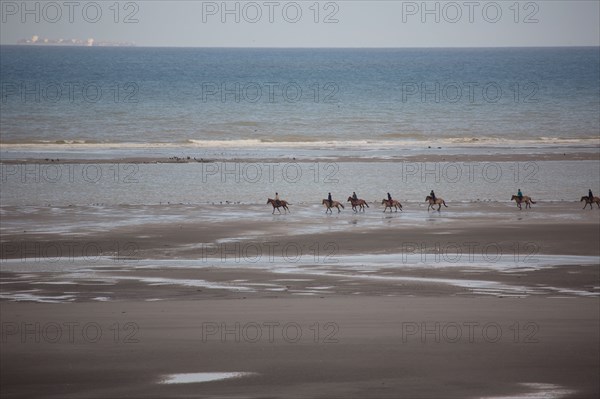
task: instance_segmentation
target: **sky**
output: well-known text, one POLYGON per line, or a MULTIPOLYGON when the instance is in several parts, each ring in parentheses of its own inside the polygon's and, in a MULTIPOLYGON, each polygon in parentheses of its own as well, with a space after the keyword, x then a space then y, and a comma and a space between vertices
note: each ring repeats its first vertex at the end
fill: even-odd
POLYGON ((52 39, 75 39, 111 42, 132 42, 139 46, 198 47, 509 47, 532 46, 600 46, 600 0, 478 1, 398 1, 349 0, 343 1, 277 1, 273 0, 241 1, 166 1, 162 0, 128 1, 103 0, 11 1, 0 0, 0 44, 15 44, 21 39, 30 38, 34 35, 52 39))

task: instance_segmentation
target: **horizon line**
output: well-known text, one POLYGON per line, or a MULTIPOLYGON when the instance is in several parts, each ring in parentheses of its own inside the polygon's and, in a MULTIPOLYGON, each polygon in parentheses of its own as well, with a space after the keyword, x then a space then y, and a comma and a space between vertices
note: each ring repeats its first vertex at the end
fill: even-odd
POLYGON ((166 45, 138 45, 134 44, 121 46, 117 45, 97 46, 52 44, 35 44, 15 43, 1 44, 0 42, 0 46, 39 47, 98 47, 145 48, 183 48, 214 49, 479 49, 502 48, 596 48, 600 48, 600 44, 580 45, 527 45, 519 46, 512 45, 490 46, 380 46, 382 47, 374 46, 321 46, 317 47, 311 46, 295 46, 291 47, 279 46, 188 46, 166 45))

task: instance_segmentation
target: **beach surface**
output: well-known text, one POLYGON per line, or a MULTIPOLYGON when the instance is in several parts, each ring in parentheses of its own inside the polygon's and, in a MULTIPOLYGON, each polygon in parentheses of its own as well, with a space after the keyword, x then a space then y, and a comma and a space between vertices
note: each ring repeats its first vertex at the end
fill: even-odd
POLYGON ((35 332, 26 333, 23 343, 20 332, 7 336, 2 353, 2 397, 86 398, 154 398, 177 397, 230 398, 399 398, 433 398, 437 397, 476 398, 554 397, 579 398, 598 396, 598 300, 586 298, 546 298, 376 297, 327 296, 323 298, 241 298, 197 300, 91 302, 63 304, 1 303, 3 323, 41 323, 40 343, 34 342, 35 332), (234 378, 198 383, 163 383, 176 375, 192 373, 252 373, 234 378), (48 341, 56 339, 54 322, 63 325, 63 335, 56 344, 48 341), (71 342, 65 324, 74 332, 71 342))
POLYGON ((372 202, 366 212, 354 213, 350 208, 328 216, 320 205, 291 206, 292 213, 274 216, 266 205, 196 205, 3 207, 2 276, 2 397, 90 398, 119 397, 295 398, 308 397, 410 397, 503 398, 526 397, 582 398, 600 395, 597 376, 600 371, 598 335, 600 303, 600 211, 575 202, 547 202, 519 211, 513 202, 452 204, 438 212, 418 203, 405 203, 402 212, 383 213, 381 205, 372 202))

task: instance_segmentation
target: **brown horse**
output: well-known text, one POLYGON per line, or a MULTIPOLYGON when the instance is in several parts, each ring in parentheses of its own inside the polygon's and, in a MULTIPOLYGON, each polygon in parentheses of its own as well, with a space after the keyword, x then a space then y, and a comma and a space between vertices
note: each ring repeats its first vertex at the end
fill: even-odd
POLYGON ((384 205, 385 203, 384 213, 386 212, 387 208, 390 208, 390 213, 392 210, 392 208, 395 208, 395 212, 397 212, 399 208, 401 212, 402 210, 402 206, 400 202, 396 200, 393 200, 383 199, 381 204, 384 205))
POLYGON ((278 205, 276 200, 274 199, 268 198, 267 203, 268 205, 269 203, 273 206, 273 210, 272 214, 274 214, 275 209, 276 209, 281 213, 279 208, 281 207, 284 208, 284 212, 290 212, 288 206, 289 205, 287 201, 283 200, 279 200, 279 205, 278 205))
POLYGON ((332 203, 327 199, 323 199, 322 202, 322 204, 326 206, 326 214, 328 211, 332 213, 332 212, 331 208, 335 207, 338 209, 338 213, 340 213, 341 212, 340 207, 343 209, 345 209, 342 203, 341 203, 337 201, 332 201, 332 203))
POLYGON ((367 202, 363 199, 358 199, 354 200, 350 195, 347 200, 349 202, 350 202, 355 213, 356 211, 357 213, 356 207, 358 207, 361 209, 360 210, 364 211, 365 205, 368 209, 369 207, 369 206, 367 202))
POLYGON ((440 211, 441 207, 441 205, 447 206, 443 198, 437 197, 436 196, 435 202, 431 196, 427 196, 425 199, 426 202, 429 202, 428 208, 428 212, 430 209, 434 209, 434 205, 438 205, 438 209, 436 210, 440 211))
POLYGON ((594 197, 591 199, 587 196, 582 196, 580 202, 585 201, 584 209, 586 208, 588 204, 590 205, 590 209, 593 209, 593 203, 595 203, 599 206, 597 207, 600 208, 600 197, 594 197))
POLYGON ((531 208, 531 204, 535 204, 537 203, 530 198, 532 197, 527 196, 523 196, 521 200, 517 195, 512 195, 511 200, 512 202, 512 200, 516 201, 517 205, 520 210, 522 210, 522 208, 521 204, 524 202, 526 205, 526 209, 531 208))

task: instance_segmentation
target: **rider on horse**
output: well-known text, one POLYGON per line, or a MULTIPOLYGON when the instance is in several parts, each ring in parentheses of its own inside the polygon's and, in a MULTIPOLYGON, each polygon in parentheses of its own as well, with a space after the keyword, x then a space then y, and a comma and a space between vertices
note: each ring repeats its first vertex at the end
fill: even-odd
POLYGON ((590 188, 588 191, 588 197, 591 202, 593 202, 593 199, 594 197, 592 192, 590 188))
POLYGON ((328 193, 328 200, 330 204, 330 207, 333 207, 333 202, 332 198, 331 193, 328 193))
POLYGON ((281 205, 278 192, 276 192, 275 197, 276 204, 277 206, 281 206, 281 205))
POLYGON ((520 203, 523 199, 523 195, 520 189, 518 189, 518 191, 517 195, 519 199, 520 203))
POLYGON ((436 197, 433 188, 430 193, 430 196, 435 204, 436 201, 436 197))
POLYGON ((352 197, 354 201, 357 201, 358 199, 357 195, 354 191, 352 197))

